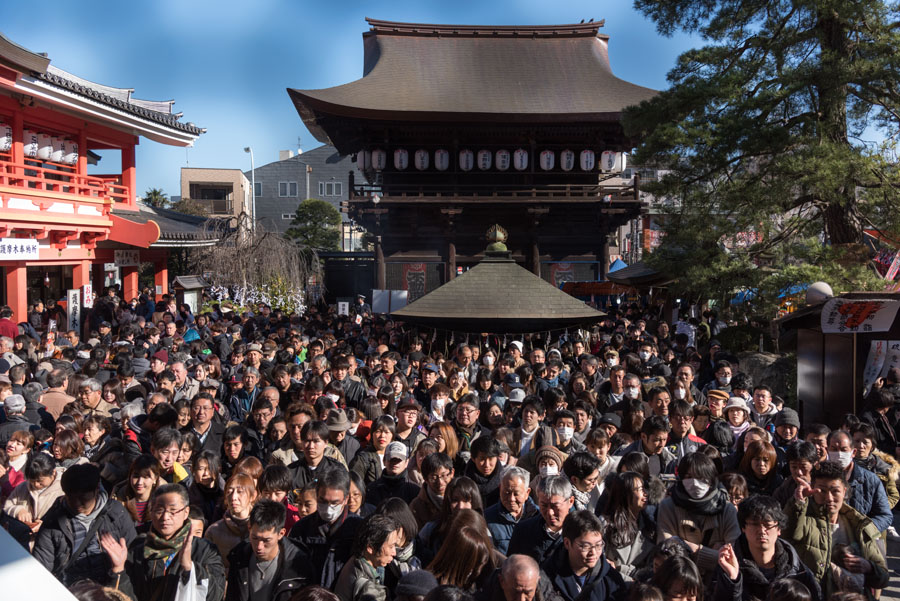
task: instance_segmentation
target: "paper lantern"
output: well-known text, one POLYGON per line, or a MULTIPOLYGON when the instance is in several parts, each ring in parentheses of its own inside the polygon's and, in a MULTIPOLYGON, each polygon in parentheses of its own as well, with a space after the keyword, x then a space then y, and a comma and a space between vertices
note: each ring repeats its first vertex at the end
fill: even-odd
POLYGON ((508 150, 498 150, 495 155, 495 160, 496 168, 501 171, 505 171, 509 169, 510 163, 510 154, 508 150))
POLYGON ((63 163, 70 165, 76 165, 78 160, 78 143, 71 140, 65 140, 65 153, 63 159, 63 163))
POLYGON ((65 155, 65 139, 58 137, 52 137, 52 150, 50 158, 50 162, 62 163, 65 155))
POLYGON ((479 169, 483 171, 491 169, 492 164, 492 160, 493 156, 491 151, 485 149, 478 151, 477 156, 477 164, 479 169))
POLYGON ((593 150, 583 150, 580 154, 580 167, 582 171, 593 171, 595 164, 595 154, 593 150))
POLYGON ((459 152, 459 168, 463 171, 467 172, 471 170, 474 166, 474 153, 470 150, 464 149, 459 152))
POLYGON ((0 123, 0 152, 8 152, 12 150, 13 136, 13 130, 11 125, 1 122, 0 123))
POLYGON ((519 171, 523 171, 528 168, 528 151, 520 148, 514 151, 513 156, 513 165, 515 169, 519 171))
POLYGON ((38 145, 37 158, 44 160, 49 160, 53 151, 52 138, 49 134, 37 133, 38 145))
POLYGON ((39 140, 38 135, 36 132, 29 130, 24 130, 23 141, 24 146, 23 148, 25 158, 37 158, 39 150, 39 140))
POLYGON ((366 150, 362 150, 357 153, 357 168, 361 171, 365 171, 371 168, 371 155, 370 151, 366 150))
POLYGON ((405 149, 395 149, 394 154, 394 165, 395 169, 402 171, 408 167, 408 151, 405 149))
POLYGON ((625 169, 626 165, 625 153, 610 151, 604 151, 601 155, 600 171, 608 173, 620 173, 625 169))
POLYGON ((374 149, 371 154, 371 158, 372 168, 377 171, 383 171, 386 166, 386 152, 382 149, 374 149))
POLYGON ((567 172, 571 171, 574 167, 575 161, 575 153, 569 149, 564 149, 560 154, 560 166, 563 171, 567 172))
POLYGON ((539 158, 539 164, 542 170, 547 171, 552 170, 555 165, 555 153, 550 150, 545 150, 540 153, 539 158))
POLYGON ((435 151, 435 168, 440 171, 446 171, 449 167, 449 152, 444 149, 439 149, 435 151))
POLYGON ((424 149, 420 149, 415 151, 414 156, 414 164, 416 169, 422 171, 428 169, 430 161, 429 152, 424 149))

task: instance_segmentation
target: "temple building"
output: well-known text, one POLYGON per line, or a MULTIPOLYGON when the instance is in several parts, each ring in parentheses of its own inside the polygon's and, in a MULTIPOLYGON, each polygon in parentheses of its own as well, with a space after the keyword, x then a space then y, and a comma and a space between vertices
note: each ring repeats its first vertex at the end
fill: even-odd
POLYGON ((317 139, 354 158, 364 179, 352 182, 343 210, 375 237, 375 289, 408 290, 410 302, 478 263, 484 257, 483 232, 493 223, 502 223, 509 233, 511 258, 557 286, 561 281, 603 279, 609 267, 608 237, 615 229, 642 214, 638 177, 624 178, 625 154, 636 144, 622 133, 622 109, 650 98, 657 92, 614 77, 609 61, 609 37, 598 32, 603 22, 542 26, 465 26, 399 23, 368 19, 370 30, 363 33, 364 71, 362 79, 331 88, 314 90, 287 90, 303 122, 317 139))
POLYGON ((191 123, 183 123, 172 109, 173 101, 148 101, 135 98, 131 89, 115 88, 91 82, 53 66, 47 55, 31 52, 0 35, 0 264, 5 274, 0 283, 3 301, 12 307, 15 321, 25 321, 29 301, 52 299, 73 301, 69 291, 78 291, 79 303, 89 291, 99 294, 109 270, 121 271, 122 295, 128 300, 138 295, 138 270, 141 263, 153 263, 156 293, 168 292, 167 248, 173 245, 213 243, 195 221, 185 221, 179 213, 160 213, 137 202, 135 149, 141 137, 171 146, 191 146, 204 130, 191 123), (111 173, 89 173, 89 164, 94 164, 106 150, 121 154, 121 165, 110 165, 111 173))

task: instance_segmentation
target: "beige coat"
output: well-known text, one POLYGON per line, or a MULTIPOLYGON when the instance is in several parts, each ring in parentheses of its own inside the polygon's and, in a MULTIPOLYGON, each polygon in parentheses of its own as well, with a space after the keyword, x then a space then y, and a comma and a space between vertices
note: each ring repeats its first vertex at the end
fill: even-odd
POLYGON ((59 497, 63 495, 61 487, 61 473, 57 472, 54 481, 46 488, 40 491, 31 491, 26 480, 14 488, 4 505, 3 511, 10 516, 25 522, 31 522, 41 519, 59 497))

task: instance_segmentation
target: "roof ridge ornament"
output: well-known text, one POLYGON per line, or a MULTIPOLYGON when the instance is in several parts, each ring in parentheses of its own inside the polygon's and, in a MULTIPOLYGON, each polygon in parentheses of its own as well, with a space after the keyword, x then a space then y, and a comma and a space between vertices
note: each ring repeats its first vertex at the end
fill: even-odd
POLYGON ((508 249, 505 243, 508 238, 508 233, 503 227, 498 224, 493 224, 488 230, 485 237, 489 243, 486 249, 486 254, 490 256, 506 256, 508 249))

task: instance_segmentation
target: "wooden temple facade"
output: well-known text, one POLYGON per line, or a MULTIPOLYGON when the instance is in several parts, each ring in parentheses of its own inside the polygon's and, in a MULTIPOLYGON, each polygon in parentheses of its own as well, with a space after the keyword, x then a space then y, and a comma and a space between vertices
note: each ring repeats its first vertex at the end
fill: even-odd
POLYGON ((138 294, 138 265, 152 262, 157 293, 168 291, 167 246, 194 242, 199 230, 195 224, 181 222, 178 214, 163 217, 137 204, 135 148, 142 136, 159 143, 188 147, 204 131, 190 123, 182 123, 172 109, 172 101, 155 102, 133 98, 133 90, 106 86, 89 81, 54 67, 46 55, 31 52, 0 35, 0 267, 5 275, 0 282, 3 302, 12 307, 15 321, 25 321, 29 302, 51 298, 66 301, 68 289, 99 294, 107 275, 105 264, 121 269, 124 297, 129 300, 138 294), (122 162, 105 173, 88 172, 106 150, 119 151, 122 162))
POLYGON ((635 145, 622 134, 621 110, 652 97, 656 92, 614 77, 608 60, 608 37, 599 33, 602 22, 548 26, 459 26, 397 23, 368 19, 370 29, 363 34, 365 57, 363 78, 350 83, 322 90, 287 90, 304 122, 317 139, 355 157, 366 181, 353 182, 344 210, 375 237, 376 289, 408 289, 411 301, 457 275, 483 258, 483 234, 492 223, 502 223, 508 232, 512 258, 549 282, 603 279, 609 266, 607 234, 642 213, 637 180, 620 178, 622 154, 635 145))

